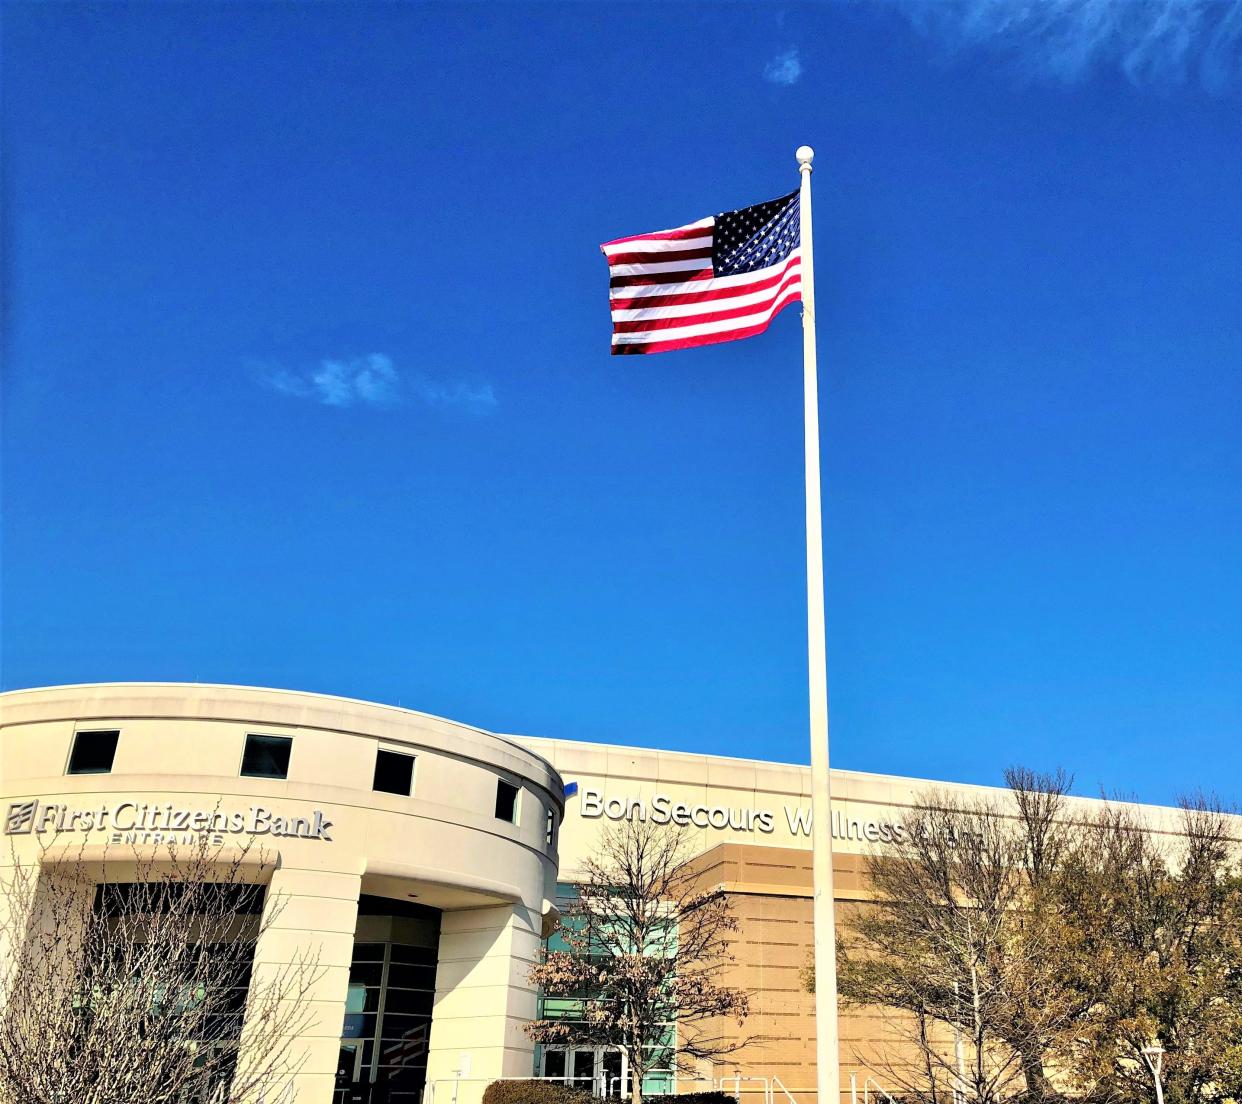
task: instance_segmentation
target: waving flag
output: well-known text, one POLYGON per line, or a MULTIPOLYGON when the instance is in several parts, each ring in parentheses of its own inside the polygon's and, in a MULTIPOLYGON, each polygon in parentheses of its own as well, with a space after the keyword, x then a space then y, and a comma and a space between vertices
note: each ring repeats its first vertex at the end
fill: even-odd
POLYGON ((782 307, 801 299, 800 197, 795 192, 777 199, 713 216, 678 228, 622 238, 601 246, 609 264, 613 354, 653 353, 732 340, 762 333, 782 307))

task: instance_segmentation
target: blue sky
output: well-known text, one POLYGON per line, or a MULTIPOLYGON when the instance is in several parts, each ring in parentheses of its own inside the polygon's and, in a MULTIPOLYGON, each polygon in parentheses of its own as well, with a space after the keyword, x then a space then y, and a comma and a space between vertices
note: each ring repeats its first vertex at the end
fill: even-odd
POLYGON ((1242 798, 1242 5, 1065 0, 1026 17, 993 0, 933 5, 871 4, 6 5, 3 37, 4 277, 2 686, 126 679, 222 681, 301 688, 393 702, 504 731, 806 761, 800 327, 791 309, 761 338, 661 356, 610 359, 604 241, 773 197, 797 186, 794 148, 814 144, 833 764, 840 767, 994 783, 1007 763, 1070 769, 1084 794, 1106 789, 1162 802, 1200 786, 1242 798))

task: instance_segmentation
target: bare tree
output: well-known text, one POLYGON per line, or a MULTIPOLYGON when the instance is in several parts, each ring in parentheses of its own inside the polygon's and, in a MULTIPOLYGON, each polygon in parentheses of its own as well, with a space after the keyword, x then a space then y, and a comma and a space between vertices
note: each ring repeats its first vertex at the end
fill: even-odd
POLYGON ((1071 816, 1064 800, 1070 779, 1012 768, 1007 774, 1013 803, 959 803, 935 791, 922 796, 906 819, 900 841, 868 858, 868 869, 877 900, 847 917, 839 944, 842 997, 857 1004, 900 1010, 905 1053, 877 1059, 896 1091, 929 1104, 938 1104, 954 1093, 983 1104, 1009 1099, 1046 1100, 1065 1095, 1102 1104, 1147 1104, 1155 1095, 1142 1048, 1158 1043, 1165 1051, 1163 1092, 1169 1104, 1207 1104, 1242 1098, 1242 871, 1235 823, 1216 802, 1201 797, 1183 802, 1180 832, 1160 834, 1130 806, 1109 801, 1091 815, 1071 816))
POLYGON ((561 935, 568 949, 548 951, 529 976, 549 997, 574 997, 572 1015, 540 1018, 526 1027, 533 1040, 546 1044, 577 1043, 615 1047, 627 1055, 633 1104, 642 1104, 643 1077, 654 1069, 674 1067, 690 1073, 696 1061, 735 1053, 748 1041, 727 1030, 730 1018, 740 1027, 750 1009, 745 992, 720 984, 721 972, 733 962, 729 939, 738 926, 722 890, 706 886, 691 860, 688 833, 679 827, 628 819, 608 826, 577 887, 578 897, 562 918, 561 935))
POLYGON ((253 1104, 274 1100, 298 1068, 289 1046, 310 1014, 305 999, 320 973, 316 958, 309 955, 252 979, 254 946, 277 918, 283 903, 265 900, 264 884, 271 865, 248 847, 215 847, 204 837, 197 843, 153 853, 109 854, 45 850, 35 862, 14 857, 0 888, 0 1088, 0 1104, 253 1104))

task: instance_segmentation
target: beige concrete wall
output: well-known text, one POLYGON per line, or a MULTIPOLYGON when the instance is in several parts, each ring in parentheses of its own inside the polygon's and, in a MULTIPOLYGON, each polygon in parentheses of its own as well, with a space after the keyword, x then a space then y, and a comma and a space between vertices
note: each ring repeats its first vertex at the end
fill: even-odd
MULTIPOLYGON (((90 853, 120 867, 133 846, 153 855, 169 845, 162 829, 137 836, 112 830, 118 806, 129 821, 140 806, 240 817, 251 828, 256 807, 291 821, 331 822, 321 839, 228 831, 220 838, 226 854, 249 845, 262 852, 272 871, 267 907, 280 909, 256 948, 254 985, 304 956, 314 960, 320 973, 307 1000, 305 1022, 289 1049, 300 1068, 294 1081, 296 1104, 330 1104, 360 892, 443 909, 441 961, 430 1040, 429 1069, 455 1069, 463 1049, 472 1051, 472 1071, 479 1079, 530 1070, 533 1048, 519 1026, 534 1013, 534 995, 524 976, 537 951, 543 914, 555 895, 556 853, 546 840, 547 812, 562 816, 562 780, 544 759, 513 742, 475 728, 405 710, 310 694, 237 687, 140 684, 53 688, 0 694, 0 815, 28 800, 54 812, 43 831, 5 833, 0 867, 39 862, 44 848, 87 847, 90 853), (247 733, 287 736, 293 739, 288 778, 276 780, 239 776, 247 733), (119 729, 120 737, 111 773, 73 776, 65 774, 76 730, 119 729), (416 756, 411 797, 373 792, 375 754, 380 747, 416 756), (496 779, 520 786, 516 825, 495 818, 496 779), (100 808, 110 811, 107 827, 98 827, 100 808), (90 810, 96 824, 72 815, 90 810)), ((479 1082, 463 1086, 457 1100, 470 1104, 483 1090, 479 1082)))
MULTIPOLYGON (((811 806, 810 772, 807 766, 519 736, 509 737, 551 761, 567 783, 578 783, 578 794, 568 800, 559 851, 562 878, 570 877, 593 847, 608 816, 584 816, 584 796, 589 790, 617 802, 644 801, 647 813, 656 797, 694 807, 771 813, 772 831, 692 827, 691 843, 699 853, 723 843, 810 850, 811 840, 807 831, 791 829, 791 824, 808 826, 811 806)), ((883 826, 900 822, 921 794, 934 790, 958 800, 984 800, 1009 808, 1008 792, 1001 788, 904 778, 854 771, 832 770, 834 852, 864 856, 880 843, 883 826), (866 835, 868 824, 874 825, 875 840, 866 835)), ((1180 811, 1162 806, 1129 806, 1156 831, 1177 834, 1180 811)), ((1069 798, 1069 811, 1089 816, 1100 803, 1089 799, 1069 798)))
POLYGON ((534 1052, 523 1027, 536 1016, 536 991, 526 978, 540 951, 540 917, 534 910, 521 904, 446 914, 441 927, 434 1022, 432 1026, 428 1082, 447 1086, 460 1079, 457 1100, 480 1093, 489 1079, 531 1075, 534 1052))

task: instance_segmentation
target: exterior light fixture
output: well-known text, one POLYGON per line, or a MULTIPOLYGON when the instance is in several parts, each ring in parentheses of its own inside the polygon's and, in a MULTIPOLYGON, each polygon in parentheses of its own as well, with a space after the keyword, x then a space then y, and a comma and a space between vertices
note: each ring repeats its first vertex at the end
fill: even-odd
POLYGON ((1161 1073, 1162 1069, 1162 1062, 1165 1051, 1162 1046, 1157 1043, 1143 1048, 1141 1052, 1146 1063, 1153 1076, 1156 1094, 1156 1104, 1164 1104, 1163 1090, 1161 1073))

